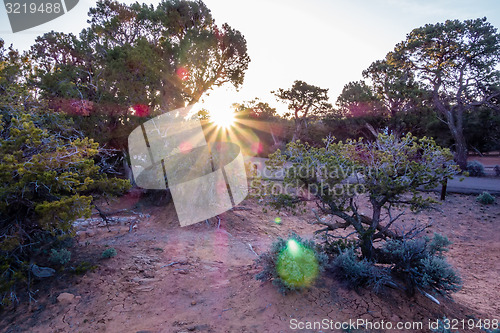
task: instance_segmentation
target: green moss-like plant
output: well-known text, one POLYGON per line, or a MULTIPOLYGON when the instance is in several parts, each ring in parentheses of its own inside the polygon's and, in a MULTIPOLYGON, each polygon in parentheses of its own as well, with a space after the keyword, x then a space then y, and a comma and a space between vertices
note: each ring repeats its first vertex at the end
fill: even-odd
POLYGON ((485 205, 493 204, 495 201, 495 197, 492 196, 489 192, 485 191, 477 197, 476 200, 482 204, 485 205))
POLYGON ((315 243, 312 241, 305 240, 295 234, 291 234, 287 239, 279 238, 274 242, 270 250, 260 255, 256 261, 259 266, 262 266, 262 271, 256 275, 256 279, 263 281, 271 281, 283 293, 293 290, 305 289, 311 286, 324 268, 327 262, 327 257, 323 253, 316 251, 315 243))
POLYGON ((63 248, 63 249, 58 250, 52 249, 51 252, 49 259, 52 263, 63 266, 68 263, 71 259, 71 252, 68 250, 63 248))
POLYGON ((314 250, 303 246, 296 241, 292 239, 287 242, 287 247, 282 250, 278 257, 277 265, 276 269, 279 277, 287 287, 298 289, 310 286, 318 276, 319 272, 319 265, 314 250))
POLYGON ((109 248, 105 250, 104 250, 101 255, 101 258, 108 259, 106 258, 111 258, 115 256, 116 256, 117 252, 114 248, 109 248))
POLYGON ((73 273, 78 275, 82 275, 86 273, 88 271, 92 271, 99 267, 87 261, 82 261, 74 268, 73 273))

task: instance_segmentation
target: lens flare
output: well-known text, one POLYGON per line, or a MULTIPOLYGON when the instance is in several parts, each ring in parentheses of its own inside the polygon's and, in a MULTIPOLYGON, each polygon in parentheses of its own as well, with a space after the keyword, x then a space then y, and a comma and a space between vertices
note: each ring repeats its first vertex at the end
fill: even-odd
POLYGON ((217 126, 221 128, 227 129, 233 125, 235 121, 235 117, 234 112, 230 111, 225 112, 223 111, 210 111, 210 117, 213 123, 217 126))
POLYGON ((179 67, 176 71, 177 76, 183 81, 187 81, 185 80, 189 79, 189 71, 184 67, 179 67))
POLYGON ((311 286, 316 279, 319 273, 319 264, 313 250, 301 244, 296 239, 289 239, 286 244, 286 247, 279 253, 276 269, 280 278, 285 285, 291 288, 303 288, 311 286))
POLYGON ((299 254, 300 250, 300 246, 295 239, 291 239, 287 241, 287 251, 289 251, 293 256, 297 256, 299 254))

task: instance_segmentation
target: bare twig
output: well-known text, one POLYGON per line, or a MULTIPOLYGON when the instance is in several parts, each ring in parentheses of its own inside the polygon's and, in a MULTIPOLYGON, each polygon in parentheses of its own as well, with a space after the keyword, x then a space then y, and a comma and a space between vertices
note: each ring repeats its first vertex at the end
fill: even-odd
POLYGON ((236 206, 232 208, 229 210, 236 211, 248 211, 252 210, 252 208, 244 207, 240 206, 236 206))
POLYGON ((428 298, 432 301, 439 305, 440 305, 440 303, 436 298, 424 291, 419 288, 417 288, 422 294, 423 295, 428 298))
POLYGON ((171 262, 170 264, 164 265, 159 268, 163 268, 171 266, 176 264, 180 264, 180 262, 171 262))
POLYGON ((248 245, 251 251, 257 256, 259 256, 254 250, 251 244, 249 242, 248 245))

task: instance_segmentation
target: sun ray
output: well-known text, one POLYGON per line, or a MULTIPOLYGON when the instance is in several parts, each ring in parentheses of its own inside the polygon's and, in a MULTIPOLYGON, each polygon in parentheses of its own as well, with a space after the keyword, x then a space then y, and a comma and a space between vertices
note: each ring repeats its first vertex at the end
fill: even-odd
MULTIPOLYGON (((218 111, 210 110, 210 118, 213 123, 217 126, 223 129, 229 129, 235 122, 235 114, 231 110, 223 111, 218 111)), ((219 110, 221 109, 217 109, 215 110, 219 110)))

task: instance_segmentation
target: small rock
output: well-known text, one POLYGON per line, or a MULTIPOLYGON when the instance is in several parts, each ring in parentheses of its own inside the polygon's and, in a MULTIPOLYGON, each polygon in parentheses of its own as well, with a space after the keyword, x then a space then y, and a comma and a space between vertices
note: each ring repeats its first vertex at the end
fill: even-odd
POLYGON ((192 307, 193 306, 197 304, 197 302, 193 300, 191 303, 192 307))
POLYGON ((51 268, 47 267, 41 267, 34 264, 31 265, 31 270, 34 275, 39 278, 44 278, 53 276, 55 274, 55 270, 51 268))
POLYGON ((62 293, 57 297, 57 301, 60 303, 72 303, 76 296, 70 293, 62 293))

